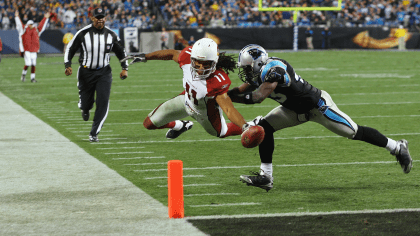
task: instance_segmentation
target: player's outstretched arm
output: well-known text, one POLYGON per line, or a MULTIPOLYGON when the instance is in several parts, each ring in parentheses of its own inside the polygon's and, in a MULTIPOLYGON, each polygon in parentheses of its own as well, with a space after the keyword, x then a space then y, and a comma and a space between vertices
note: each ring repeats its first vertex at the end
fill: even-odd
POLYGON ((228 95, 226 94, 228 93, 223 93, 225 94, 217 95, 216 100, 216 101, 222 109, 227 116, 229 120, 233 122, 235 124, 240 127, 243 127, 246 123, 246 122, 243 117, 237 110, 233 105, 232 101, 228 95))
POLYGON ((133 61, 129 63, 131 64, 139 62, 146 62, 149 60, 173 60, 178 63, 178 58, 181 51, 177 50, 167 49, 169 50, 161 50, 145 54, 144 53, 128 56, 119 61, 122 62, 133 59, 133 61))

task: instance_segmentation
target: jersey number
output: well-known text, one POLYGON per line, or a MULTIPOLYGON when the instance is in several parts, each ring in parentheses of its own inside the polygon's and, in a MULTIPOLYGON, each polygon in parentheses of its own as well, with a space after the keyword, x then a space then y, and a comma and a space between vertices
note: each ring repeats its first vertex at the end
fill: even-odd
POLYGON ((197 96, 197 92, 193 89, 192 90, 187 82, 186 84, 186 92, 189 99, 190 100, 193 100, 195 105, 198 105, 198 101, 196 97, 197 96), (192 96, 192 99, 191 98, 192 96))

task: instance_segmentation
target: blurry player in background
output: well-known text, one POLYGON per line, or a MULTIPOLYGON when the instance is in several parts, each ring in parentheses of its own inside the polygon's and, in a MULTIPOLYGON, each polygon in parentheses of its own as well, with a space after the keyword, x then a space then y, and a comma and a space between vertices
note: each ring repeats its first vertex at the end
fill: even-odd
POLYGON ((15 13, 15 19, 17 31, 18 31, 21 44, 20 45, 20 52, 22 52, 24 56, 25 61, 25 65, 22 72, 21 81, 24 82, 26 78, 27 70, 28 67, 31 66, 31 82, 38 82, 35 78, 36 63, 37 55, 40 49, 39 37, 46 28, 48 21, 49 16, 50 18, 50 13, 46 13, 41 21, 37 27, 34 27, 34 22, 30 19, 24 27, 23 24, 19 16, 19 12, 17 10, 15 13))
POLYGON ((398 141, 388 138, 375 129, 358 125, 347 115, 339 110, 328 93, 313 86, 296 74, 292 66, 286 61, 282 59, 268 56, 264 48, 258 45, 253 44, 247 46, 240 51, 238 62, 239 76, 245 83, 234 88, 228 92, 233 102, 249 104, 260 103, 268 97, 280 103, 280 106, 276 107, 263 118, 257 116, 256 123, 265 129, 265 138, 259 146, 259 152, 261 161, 260 172, 254 172, 254 176, 241 175, 240 179, 249 185, 259 187, 268 191, 273 188, 273 178, 272 157, 274 150, 274 140, 273 133, 282 129, 299 125, 311 121, 318 123, 340 136, 355 140, 360 140, 386 149, 396 157, 404 173, 409 173, 412 167, 412 159, 408 150, 408 142, 404 139, 398 141))
POLYGON ((146 54, 142 54, 135 56, 133 62, 145 62, 148 60, 173 60, 178 63, 183 72, 183 83, 184 91, 177 96, 163 103, 156 108, 148 115, 144 121, 144 127, 150 130, 168 128, 170 129, 166 134, 166 138, 171 139, 175 139, 184 132, 192 128, 194 122, 190 121, 179 120, 189 116, 197 120, 209 134, 222 138, 234 135, 239 135, 251 125, 246 123, 242 116, 234 107, 231 100, 227 94, 231 82, 227 72, 233 71, 236 66, 235 60, 232 56, 228 56, 223 53, 219 55, 217 44, 212 39, 204 38, 199 40, 192 46, 187 47, 181 51, 175 50, 161 50, 146 54), (227 124, 223 116, 223 111, 232 122, 227 124))

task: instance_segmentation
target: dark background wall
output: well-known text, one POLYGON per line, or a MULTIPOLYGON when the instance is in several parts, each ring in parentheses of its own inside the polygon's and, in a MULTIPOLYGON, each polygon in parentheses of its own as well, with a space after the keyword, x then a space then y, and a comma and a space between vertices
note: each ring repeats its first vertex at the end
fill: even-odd
MULTIPOLYGON (((233 28, 229 29, 213 28, 196 28, 194 29, 181 29, 175 31, 177 35, 182 37, 188 41, 192 34, 196 40, 206 35, 210 35, 217 38, 220 43, 219 45, 220 49, 241 49, 248 44, 258 44, 268 49, 285 49, 283 50, 293 49, 293 28, 233 28)), ((388 38, 390 33, 390 29, 372 27, 368 28, 354 27, 356 28, 345 28, 342 27, 329 29, 332 33, 331 40, 331 49, 361 49, 363 48, 352 41, 353 37, 364 31, 368 31, 371 38, 379 40, 388 38)), ((63 53, 63 48, 62 37, 69 30, 46 30, 41 36, 41 48, 40 53, 63 53)), ((16 30, 2 30, 0 34, 3 44, 3 54, 9 54, 18 53, 18 34, 16 30)), ((406 49, 420 49, 420 33, 413 33, 407 42, 406 49)), ((323 29, 319 28, 313 28, 314 33, 313 38, 313 42, 315 49, 321 49, 322 37, 321 33, 323 29)), ((305 28, 299 28, 298 35, 299 40, 298 45, 298 49, 306 49, 305 33, 305 28)), ((124 40, 124 30, 120 29, 120 37, 124 40)), ((70 30, 74 35, 77 30, 70 30)), ((144 31, 139 30, 139 34, 144 31)))

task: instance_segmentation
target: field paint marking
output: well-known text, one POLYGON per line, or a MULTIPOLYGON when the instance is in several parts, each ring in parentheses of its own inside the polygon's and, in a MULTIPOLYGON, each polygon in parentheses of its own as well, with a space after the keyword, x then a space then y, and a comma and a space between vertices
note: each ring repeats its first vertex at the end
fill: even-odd
MULTIPOLYGON (((154 179, 166 179, 169 177, 165 176, 163 178, 163 176, 161 177, 149 177, 143 178, 147 180, 154 179)), ((205 177, 205 175, 184 175, 183 177, 185 178, 186 177, 205 177)), ((167 162, 163 163, 166 164, 167 164, 167 162)))
POLYGON ((134 154, 149 153, 155 153, 153 152, 120 152, 118 153, 103 153, 106 155, 112 155, 127 154, 134 154))
POLYGON ((96 148, 99 149, 129 149, 142 148, 146 148, 144 147, 110 147, 108 148, 96 148))
MULTIPOLYGON (((147 141, 127 142, 107 143, 108 144, 129 144, 148 143, 180 143, 201 142, 209 142, 230 141, 237 141, 241 139, 239 138, 225 138, 223 139, 219 138, 215 138, 213 139, 207 139, 187 140, 162 140, 156 141, 158 140, 152 141, 147 141)), ((279 137, 273 138, 276 140, 289 140, 308 139, 312 139, 333 138, 344 138, 344 137, 336 135, 337 136, 317 136, 297 137, 279 137)), ((402 133, 400 134, 387 134, 384 136, 395 136, 414 135, 420 135, 420 133, 402 133)))
POLYGON ((207 194, 185 194, 184 197, 188 197, 203 196, 212 196, 227 195, 240 195, 240 193, 209 193, 207 194))
MULTIPOLYGON (((190 187, 205 186, 213 186, 222 185, 220 184, 213 183, 210 183, 206 184, 185 184, 182 186, 186 187, 190 187)), ((157 185, 157 187, 169 187, 166 185, 157 185)))
MULTIPOLYGON (((84 131, 78 130, 80 131, 71 131, 69 132, 76 133, 80 133, 85 132, 89 133, 90 132, 90 128, 89 130, 84 131)), ((110 132, 114 132, 112 130, 104 131, 101 130, 101 133, 110 132)))
POLYGON ((339 76, 344 77, 354 77, 359 78, 357 77, 366 78, 402 78, 410 78, 416 76, 414 75, 408 75, 392 74, 385 73, 381 74, 339 74, 339 76))
POLYGON ((420 91, 413 91, 409 92, 391 92, 375 93, 347 93, 331 94, 331 96, 346 95, 356 96, 357 95, 381 95, 398 94, 416 94, 420 93, 420 91))
MULTIPOLYGON (((215 204, 199 205, 188 205, 186 206, 193 207, 224 207, 235 206, 239 206, 256 205, 260 205, 263 203, 246 202, 242 202, 244 203, 238 203, 222 204, 215 204)), ((190 217, 186 217, 189 219, 190 219, 190 217)))
POLYGON ((162 163, 140 163, 128 164, 124 164, 122 165, 131 166, 135 166, 150 165, 165 165, 168 163, 166 162, 162 163))
POLYGON ((237 215, 222 215, 202 216, 198 216, 186 217, 187 220, 198 220, 219 219, 223 219, 246 218, 269 217, 278 217, 301 216, 310 216, 331 215, 354 214, 364 214, 385 213, 389 213, 412 212, 420 212, 420 208, 402 208, 400 209, 391 209, 375 210, 371 210, 365 209, 367 210, 344 211, 319 212, 297 212, 283 213, 261 214, 237 215))
POLYGON ((142 159, 152 159, 161 158, 165 158, 165 156, 157 156, 155 157, 140 157, 124 158, 112 158, 112 160, 127 160, 142 159))
MULTIPOLYGON (((318 163, 298 164, 294 164, 276 165, 273 166, 277 167, 295 167, 316 166, 321 166, 342 165, 356 165, 377 164, 392 164, 397 162, 395 161, 379 161, 375 162, 359 162, 337 163, 318 163)), ((256 165, 254 166, 220 166, 196 168, 183 168, 183 170, 203 170, 222 169, 234 169, 251 168, 255 168, 260 167, 256 165)), ((139 172, 150 172, 167 171, 167 169, 147 169, 145 170, 134 170, 132 171, 139 172)), ((413 160, 413 162, 420 162, 420 160, 413 160)))

